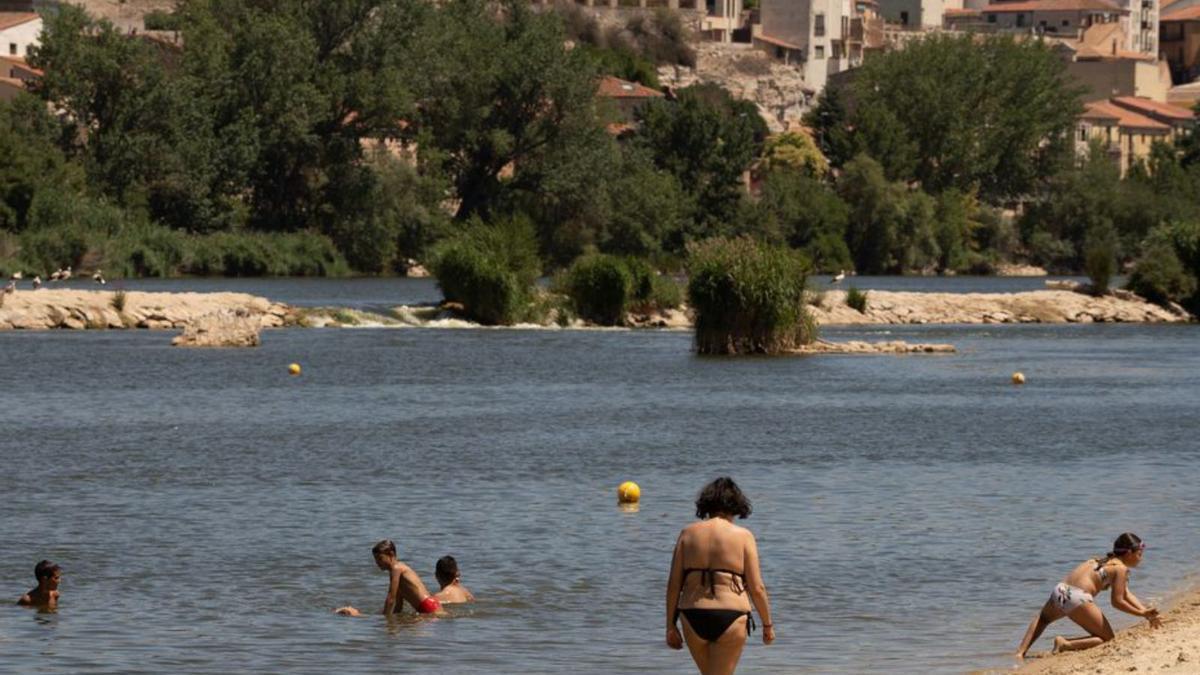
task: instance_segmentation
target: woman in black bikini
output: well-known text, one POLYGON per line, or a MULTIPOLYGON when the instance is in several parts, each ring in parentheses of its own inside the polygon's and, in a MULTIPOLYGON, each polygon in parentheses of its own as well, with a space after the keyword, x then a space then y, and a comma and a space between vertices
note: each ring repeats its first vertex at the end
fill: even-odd
POLYGON ((666 642, 672 649, 681 649, 685 639, 692 656, 702 675, 726 675, 734 672, 748 636, 754 625, 751 609, 751 600, 763 623, 763 643, 770 644, 775 638, 766 589, 762 581, 755 538, 749 530, 733 524, 734 517, 745 518, 751 514, 751 504, 731 478, 722 476, 704 487, 696 501, 696 515, 703 520, 685 527, 679 535, 672 560, 666 600, 666 642), (676 626, 678 615, 683 615, 683 637, 676 626))

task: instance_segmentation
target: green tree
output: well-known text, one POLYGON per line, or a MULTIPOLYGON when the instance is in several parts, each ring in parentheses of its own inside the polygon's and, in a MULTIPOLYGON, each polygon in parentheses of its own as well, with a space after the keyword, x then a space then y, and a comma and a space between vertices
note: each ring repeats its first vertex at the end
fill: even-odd
MULTIPOLYGON (((634 144, 649 154, 659 168, 672 174, 695 205, 695 223, 683 236, 688 240, 700 239, 718 232, 736 217, 743 195, 742 176, 761 149, 768 132, 753 103, 735 100, 724 90, 714 85, 699 85, 680 90, 677 101, 655 101, 640 109, 637 116, 639 128, 634 138, 634 144)), ((680 249, 686 241, 679 241, 675 246, 680 249)))
POLYGON ((1036 263, 1052 269, 1079 270, 1083 265, 1085 239, 1089 231, 1108 230, 1115 227, 1114 217, 1117 213, 1117 197, 1121 188, 1119 170, 1100 143, 1094 142, 1078 166, 1063 172, 1050 179, 1035 201, 1028 205, 1021 224, 1023 233, 1036 263))
POLYGON ((798 132, 786 132, 769 137, 766 141, 762 158, 762 168, 769 171, 775 169, 788 169, 806 174, 815 178, 823 178, 829 170, 829 164, 809 135, 798 132))
MULTIPOLYGON (((925 190, 935 194, 953 186, 963 191, 978 189, 981 198, 996 200, 1020 196, 1030 191, 1038 179, 1048 175, 1070 146, 1070 133, 1080 109, 1081 88, 1071 83, 1061 59, 1040 41, 995 37, 932 35, 864 63, 853 85, 854 112, 851 122, 864 149, 883 164, 889 178, 919 181, 925 190)), ((829 122, 820 121, 823 136, 838 128, 835 117, 829 122)))
POLYGON ((535 12, 525 2, 506 0, 499 14, 484 0, 452 0, 439 6, 417 43, 414 60, 421 64, 421 74, 412 81, 419 101, 412 130, 420 148, 420 160, 425 171, 448 176, 459 202, 458 219, 504 211, 510 203, 541 191, 552 167, 559 171, 574 158, 591 156, 607 140, 594 115, 594 64, 584 53, 566 49, 562 27, 555 15, 535 12))
POLYGON ((766 222, 758 227, 762 232, 777 232, 781 242, 805 251, 817 271, 833 271, 852 268, 853 264, 845 239, 849 209, 836 193, 822 182, 802 173, 786 170, 770 172, 764 180, 757 208, 762 210, 766 222))
POLYGON ((805 116, 804 123, 812 129, 818 147, 831 166, 839 169, 861 152, 851 126, 851 121, 846 109, 842 87, 835 85, 827 85, 818 98, 817 105, 805 116))
POLYGON ((940 254, 934 232, 935 201, 920 191, 912 192, 902 183, 888 181, 880 164, 863 154, 848 163, 838 183, 839 194, 850 208, 846 239, 858 272, 867 274, 898 273, 915 270, 923 270, 936 264, 940 254))

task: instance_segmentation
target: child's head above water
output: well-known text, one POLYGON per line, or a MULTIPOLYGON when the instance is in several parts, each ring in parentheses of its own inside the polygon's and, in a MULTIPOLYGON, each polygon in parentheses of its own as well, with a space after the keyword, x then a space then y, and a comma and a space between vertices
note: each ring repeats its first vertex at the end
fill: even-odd
POLYGON ((456 560, 453 556, 447 555, 440 558, 436 563, 435 574, 440 585, 444 587, 458 580, 460 576, 458 565, 456 560))
POLYGON ((44 582, 56 586, 61 575, 61 571, 59 566, 47 560, 41 560, 35 567, 35 578, 40 585, 44 582))
POLYGON ((372 553, 378 566, 382 569, 387 569, 388 558, 394 560, 397 556, 397 551, 395 543, 389 539, 384 539, 375 544, 372 549, 372 553))

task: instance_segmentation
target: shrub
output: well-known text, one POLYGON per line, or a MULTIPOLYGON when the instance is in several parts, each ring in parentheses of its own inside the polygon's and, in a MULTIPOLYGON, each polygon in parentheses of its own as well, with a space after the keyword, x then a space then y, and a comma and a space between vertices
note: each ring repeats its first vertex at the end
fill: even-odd
POLYGON ((527 220, 519 219, 491 225, 475 224, 458 236, 446 241, 435 249, 431 267, 446 300, 461 303, 467 317, 487 325, 511 325, 522 319, 528 311, 534 283, 540 271, 534 230, 527 220))
POLYGON ((160 10, 152 10, 144 15, 143 21, 144 29, 150 31, 178 31, 183 29, 181 18, 176 13, 160 10))
POLYGON ((1103 295, 1107 293, 1111 279, 1116 270, 1116 234, 1110 227, 1097 232, 1089 233, 1084 249, 1084 260, 1085 270, 1091 282, 1091 290, 1094 295, 1103 295))
POLYGON ((852 286, 847 292, 845 301, 847 305, 861 313, 865 313, 868 305, 868 292, 860 290, 852 286))
POLYGON ((565 287, 574 307, 580 317, 601 325, 622 325, 633 298, 634 279, 625 263, 615 256, 601 254, 585 255, 576 260, 567 273, 565 287))
POLYGON ((1185 269, 1177 254, 1174 246, 1164 232, 1154 232, 1146 243, 1141 256, 1136 263, 1127 284, 1127 288, 1150 301, 1163 305, 1171 302, 1184 303, 1197 292, 1197 279, 1185 269))
POLYGON ((688 286, 688 296, 697 313, 695 339, 697 351, 702 354, 779 353, 815 340, 815 328, 804 306, 805 286, 809 263, 800 253, 784 248, 764 245, 749 238, 730 239, 715 238, 688 246, 690 279, 688 286))
POLYGON ((127 299, 127 295, 125 290, 118 290, 113 295, 109 303, 113 309, 119 313, 124 311, 127 299))

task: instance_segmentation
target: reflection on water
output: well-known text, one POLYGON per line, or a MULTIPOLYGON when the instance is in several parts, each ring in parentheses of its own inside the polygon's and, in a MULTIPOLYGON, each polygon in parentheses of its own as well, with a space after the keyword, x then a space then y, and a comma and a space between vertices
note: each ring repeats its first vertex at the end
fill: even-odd
POLYGON ((0 605, 4 668, 64 672, 253 670, 315 673, 400 669, 416 672, 687 672, 691 661, 663 646, 663 590, 675 534, 693 517, 692 498, 705 480, 730 472, 748 493, 780 638, 768 648, 754 635, 739 673, 950 672, 1006 663, 1032 613, 1071 565, 1106 550, 1117 532, 1134 530, 1151 544, 1132 584, 1141 597, 1160 598, 1200 556, 1196 537, 1197 334, 1194 326, 992 326, 972 328, 925 327, 827 331, 828 336, 956 342, 963 354, 950 357, 839 357, 724 360, 693 357, 687 333, 409 330, 267 332, 259 350, 171 349, 160 333, 123 332, 0 333, 0 542, 0 576, 13 599, 32 584, 32 564, 47 557, 69 571, 59 614, 44 616, 0 605), (376 612, 388 582, 371 561, 370 546, 386 536, 429 585, 437 557, 452 554, 479 603, 437 620, 349 619, 330 612, 345 603, 376 612), (638 481, 643 495, 636 514, 619 510, 614 488, 626 479, 638 481), (1007 384, 1018 368, 1030 378, 1022 389, 1007 384), (300 378, 286 374, 292 361, 304 366, 300 378))

